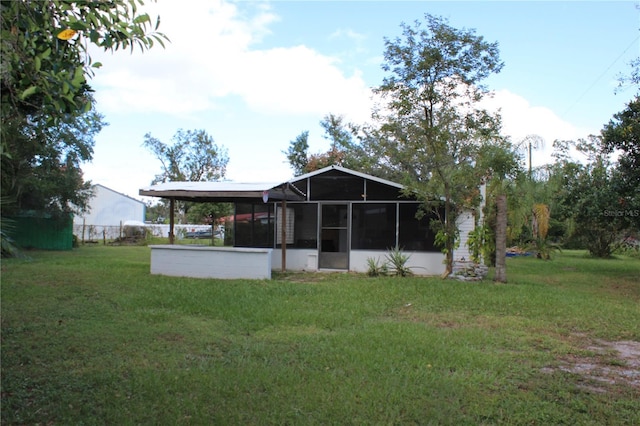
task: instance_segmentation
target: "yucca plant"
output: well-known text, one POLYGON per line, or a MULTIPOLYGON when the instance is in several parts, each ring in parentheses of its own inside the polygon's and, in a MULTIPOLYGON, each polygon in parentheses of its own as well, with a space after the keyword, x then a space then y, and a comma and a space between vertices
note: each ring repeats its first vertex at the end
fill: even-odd
POLYGON ((410 255, 406 255, 397 245, 395 248, 389 250, 386 256, 389 266, 389 273, 396 276, 408 276, 413 275, 413 273, 410 268, 411 267, 405 266, 410 258, 410 255))
POLYGON ((380 276, 387 275, 389 271, 388 266, 386 262, 381 263, 379 258, 367 258, 367 264, 368 266, 367 275, 374 277, 380 276))

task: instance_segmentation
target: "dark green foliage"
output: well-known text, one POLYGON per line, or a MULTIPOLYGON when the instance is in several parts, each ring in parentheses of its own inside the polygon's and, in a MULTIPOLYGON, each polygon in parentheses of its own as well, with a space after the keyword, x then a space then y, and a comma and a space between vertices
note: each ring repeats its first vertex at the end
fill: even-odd
MULTIPOLYGON (((159 20, 154 24, 148 15, 137 13, 142 0, 87 1, 21 1, 0 1, 1 52, 0 83, 1 102, 0 128, 1 192, 11 203, 3 202, 2 217, 33 210, 53 216, 57 220, 84 209, 91 194, 90 183, 83 181, 80 164, 92 158, 94 137, 104 124, 101 117, 93 108, 91 90, 86 81, 101 64, 92 62, 89 52, 90 44, 106 50, 113 50, 138 47, 142 50, 153 47, 154 41, 163 44, 167 38, 158 32, 159 20), (63 31, 72 31, 71 37, 62 37, 63 31)), ((8 244, 3 230, 3 248, 8 244)))
POLYGON ((218 222, 223 218, 233 214, 233 203, 195 203, 190 206, 187 215, 187 222, 192 224, 205 223, 210 224, 212 220, 218 222))
POLYGON ((305 131, 298 135, 295 140, 291 141, 288 150, 283 153, 285 153, 290 166, 293 170, 295 176, 299 176, 308 172, 307 166, 309 161, 308 154, 308 147, 309 149, 308 139, 309 131, 305 131))
POLYGON ((606 258, 611 256, 616 247, 630 231, 640 215, 640 206, 629 205, 621 189, 623 177, 619 169, 611 165, 608 155, 601 138, 593 136, 588 140, 581 140, 576 144, 577 148, 588 154, 590 161, 587 165, 583 165, 566 161, 558 163, 554 171, 555 177, 560 183, 559 190, 556 197, 560 210, 572 223, 570 236, 576 239, 594 256, 606 258))
POLYGON ((137 46, 142 50, 152 47, 155 41, 163 45, 167 38, 157 31, 160 21, 153 23, 148 14, 138 14, 138 6, 144 2, 133 0, 116 0, 107 2, 63 1, 1 1, 0 6, 1 17, 2 59, 3 64, 0 79, 2 98, 2 134, 3 152, 7 140, 6 125, 11 122, 13 126, 34 114, 46 117, 47 124, 54 124, 67 113, 73 115, 91 110, 91 102, 87 80, 101 64, 92 62, 88 50, 91 43, 105 50, 132 49, 137 46), (78 32, 71 40, 64 40, 58 37, 66 28, 78 32))
MULTIPOLYGON (((2 258, 17 257, 21 255, 20 249, 16 246, 14 241, 10 234, 15 228, 15 224, 14 221, 5 217, 0 217, 0 253, 2 258)), ((2 198, 3 204, 4 208, 4 198, 2 198)))
POLYGON ((57 216, 84 211, 92 192, 90 183, 83 181, 81 164, 91 159, 93 154, 94 138, 104 125, 101 115, 92 110, 88 113, 74 114, 62 114, 55 125, 48 124, 47 118, 40 115, 31 115, 28 122, 19 122, 21 126, 3 130, 8 138, 3 141, 6 151, 1 157, 2 194, 13 202, 1 212, 4 216, 30 210, 41 211, 57 216))
POLYGON ((479 147, 499 138, 499 117, 493 116, 479 106, 479 102, 488 91, 482 83, 490 74, 499 72, 503 65, 499 58, 497 43, 488 43, 472 30, 459 30, 449 26, 447 20, 426 14, 423 22, 416 21, 414 25, 402 24, 402 37, 385 40, 384 62, 382 67, 388 74, 376 91, 386 102, 386 109, 376 115, 381 124, 382 156, 377 160, 401 172, 408 191, 424 201, 426 207, 438 214, 444 198, 444 215, 439 215, 440 225, 439 234, 445 236, 443 250, 447 257, 447 271, 451 272, 456 234, 456 219, 463 209, 476 206, 479 200, 478 186, 483 173, 476 167, 479 147))
POLYGON ((369 148, 369 138, 366 130, 352 123, 345 122, 343 116, 330 113, 321 120, 320 124, 324 131, 323 137, 330 142, 330 147, 326 152, 308 153, 308 140, 309 132, 305 131, 298 135, 295 140, 291 141, 288 150, 284 151, 290 166, 297 176, 333 165, 340 166, 379 176, 375 169, 371 165, 379 163, 369 148))
POLYGON ((615 114, 613 119, 603 128, 602 133, 603 143, 607 150, 612 151, 617 150, 620 154, 617 162, 616 173, 612 188, 618 195, 621 209, 634 210, 639 214, 627 215, 627 219, 636 229, 640 229, 640 99, 637 95, 622 112, 615 114))
POLYGON ((547 260, 551 260, 553 252, 561 251, 561 245, 551 241, 547 238, 536 237, 526 246, 527 250, 534 252, 536 257, 540 259, 547 260))

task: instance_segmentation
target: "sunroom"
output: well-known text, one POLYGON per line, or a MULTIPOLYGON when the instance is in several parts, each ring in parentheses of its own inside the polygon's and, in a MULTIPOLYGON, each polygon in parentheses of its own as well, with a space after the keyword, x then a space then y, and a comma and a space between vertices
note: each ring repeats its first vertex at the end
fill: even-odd
POLYGON ((274 270, 313 271, 325 270, 367 272, 369 259, 376 259, 383 263, 390 248, 398 247, 410 256, 407 266, 417 275, 439 275, 444 271, 443 256, 434 243, 435 236, 430 226, 432 217, 426 214, 416 219, 421 203, 403 193, 403 185, 338 166, 331 166, 295 178, 278 185, 264 184, 260 186, 248 184, 241 190, 229 183, 213 182, 198 186, 177 182, 159 185, 139 190, 141 195, 193 201, 232 201, 235 207, 231 245, 238 251, 249 249, 265 249, 269 254, 269 267, 274 270))

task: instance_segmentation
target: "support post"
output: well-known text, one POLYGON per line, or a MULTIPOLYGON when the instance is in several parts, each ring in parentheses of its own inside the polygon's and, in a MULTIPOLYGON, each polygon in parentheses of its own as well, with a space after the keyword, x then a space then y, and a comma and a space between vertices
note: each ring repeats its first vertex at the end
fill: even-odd
POLYGON ((282 216, 281 221, 281 254, 282 272, 286 272, 286 247, 287 235, 286 231, 287 223, 286 218, 287 220, 286 203, 286 196, 283 189, 283 194, 284 196, 282 202, 281 212, 282 216))
POLYGON ((174 223, 175 215, 174 217, 175 204, 175 200, 172 196, 172 198, 170 198, 170 217, 169 238, 169 244, 173 245, 174 243, 174 223))

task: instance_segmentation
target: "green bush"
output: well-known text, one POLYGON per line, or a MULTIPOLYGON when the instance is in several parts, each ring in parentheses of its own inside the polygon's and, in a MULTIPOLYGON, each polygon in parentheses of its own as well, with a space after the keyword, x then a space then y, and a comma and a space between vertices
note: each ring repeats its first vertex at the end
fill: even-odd
POLYGON ((389 271, 388 266, 386 262, 381 263, 379 258, 367 258, 367 264, 368 266, 367 275, 374 277, 383 276, 387 275, 389 271))
POLYGON ((389 265, 389 271, 391 275, 400 276, 407 276, 414 275, 410 268, 406 264, 410 258, 410 255, 406 255, 397 245, 395 248, 389 250, 389 252, 385 255, 389 265))

